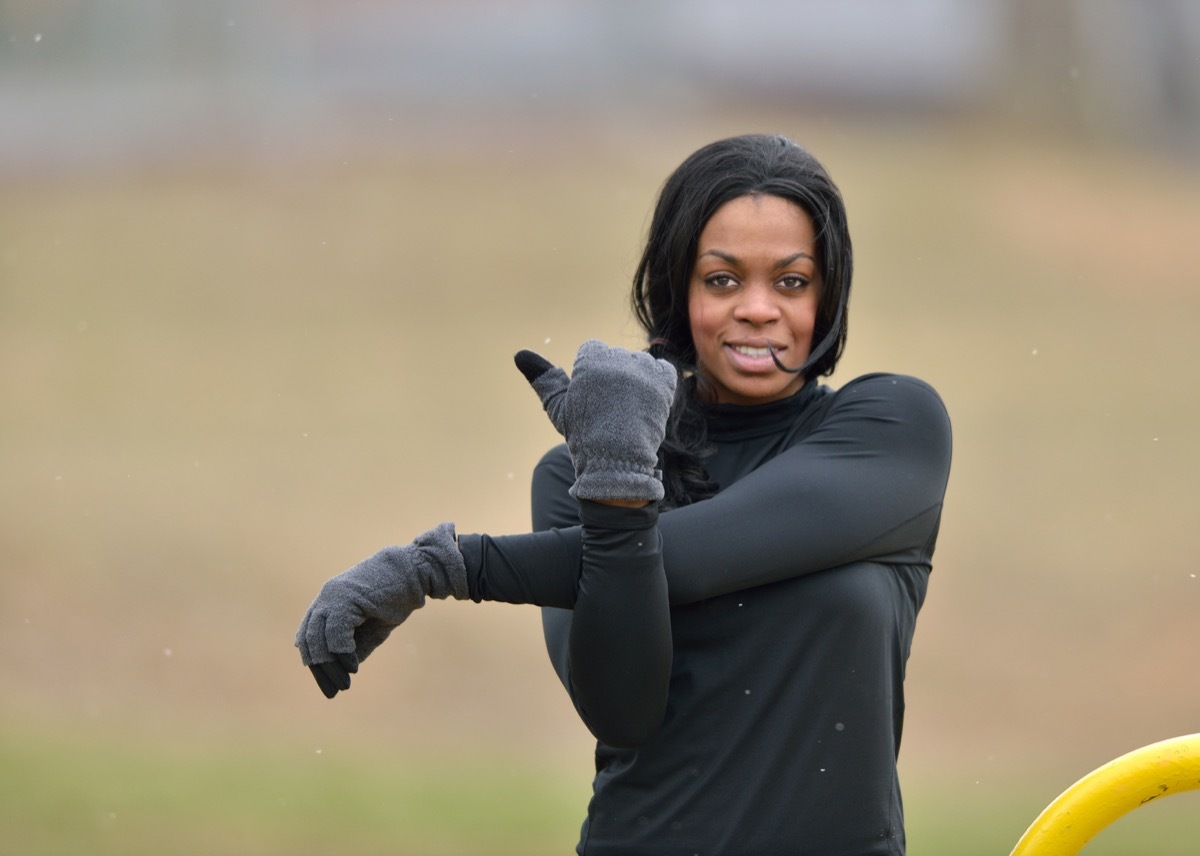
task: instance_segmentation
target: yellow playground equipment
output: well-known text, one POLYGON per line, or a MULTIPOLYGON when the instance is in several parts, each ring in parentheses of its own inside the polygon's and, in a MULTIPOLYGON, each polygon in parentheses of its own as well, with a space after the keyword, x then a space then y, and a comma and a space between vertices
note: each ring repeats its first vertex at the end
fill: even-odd
POLYGON ((1010 856, 1074 856, 1102 829, 1123 815, 1154 800, 1192 789, 1200 789, 1200 733, 1157 742, 1125 754, 1092 771, 1061 794, 1041 813, 1018 842, 1010 856))

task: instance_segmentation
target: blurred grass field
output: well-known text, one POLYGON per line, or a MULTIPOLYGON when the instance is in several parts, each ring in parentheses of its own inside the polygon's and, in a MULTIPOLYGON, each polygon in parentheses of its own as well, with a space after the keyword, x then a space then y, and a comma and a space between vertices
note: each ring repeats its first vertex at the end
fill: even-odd
MULTIPOLYGON (((0 189, 0 648, 0 853, 563 853, 571 850, 589 791, 590 744, 544 658, 536 614, 516 607, 436 604, 414 618, 367 663, 352 692, 330 703, 319 695, 290 646, 295 624, 322 581, 372 551, 450 519, 463 531, 514 532, 527 528, 527 482, 534 461, 556 438, 509 358, 525 346, 567 363, 584 337, 638 345, 624 297, 657 185, 688 152, 718 135, 780 129, 812 147, 846 192, 858 259, 847 356, 832 384, 873 369, 919 374, 941 390, 955 423, 955 463, 931 589, 910 665, 902 766, 912 854, 1006 853, 1045 805, 1082 774, 1139 745, 1200 730, 1195 622, 1200 586, 1192 536, 1200 526, 1200 338, 1200 172, 1195 165, 974 127, 755 116, 675 123, 652 136, 563 126, 539 139, 511 128, 494 131, 488 145, 378 151, 280 163, 231 161, 106 173, 9 177, 0 189)), ((1197 794, 1142 809, 1104 833, 1087 853, 1194 852, 1197 794)))
MULTIPOLYGON (((63 854, 243 853, 247 854, 408 853, 441 856, 546 856, 571 852, 587 787, 578 774, 560 764, 542 765, 498 752, 420 756, 359 752, 339 758, 281 747, 179 746, 146 745, 143 741, 47 734, 28 727, 0 739, 0 822, 6 834, 0 852, 41 856, 63 854)), ((1018 778, 991 789, 986 803, 968 798, 936 780, 910 785, 908 803, 910 852, 975 856, 1007 852, 1028 824, 1028 782, 1018 778)), ((1109 826, 1085 849, 1089 856, 1121 856, 1143 852, 1179 856, 1194 853, 1196 814, 1190 796, 1147 805, 1109 826)))
POLYGON ((228 853, 332 853, 523 854, 560 853, 578 830, 574 812, 586 791, 570 785, 562 769, 538 767, 525 760, 492 756, 443 756, 382 763, 379 756, 326 757, 322 751, 300 754, 277 748, 148 747, 144 742, 25 734, 18 741, 6 736, 0 747, 5 776, 0 784, 0 815, 5 833, 4 852, 29 854, 228 853))

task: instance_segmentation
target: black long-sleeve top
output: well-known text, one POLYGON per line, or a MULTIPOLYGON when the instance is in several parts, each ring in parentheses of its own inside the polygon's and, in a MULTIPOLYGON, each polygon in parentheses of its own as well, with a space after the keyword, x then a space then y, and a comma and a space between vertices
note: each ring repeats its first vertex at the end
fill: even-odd
POLYGON ((711 499, 660 514, 653 508, 630 510, 577 502, 566 493, 575 476, 564 446, 549 451, 535 470, 533 494, 534 534, 461 537, 473 598, 541 604, 549 656, 584 720, 597 737, 595 789, 579 845, 579 854, 903 854, 903 816, 896 767, 903 717, 903 679, 917 614, 924 598, 949 470, 951 428, 940 398, 926 383, 904 376, 869 374, 835 392, 812 382, 785 401, 752 407, 710 406, 705 411, 716 452, 705 464, 721 490, 711 499))

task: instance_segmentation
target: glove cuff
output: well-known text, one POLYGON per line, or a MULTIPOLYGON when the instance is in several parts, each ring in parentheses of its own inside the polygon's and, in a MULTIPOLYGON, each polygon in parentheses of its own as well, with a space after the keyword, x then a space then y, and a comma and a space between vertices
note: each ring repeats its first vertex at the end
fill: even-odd
POLYGON ((661 501, 665 495, 661 470, 644 466, 631 461, 598 461, 590 458, 587 470, 578 474, 575 482, 568 492, 575 499, 599 500, 661 501))
POLYGON ((467 574, 464 558, 458 546, 454 523, 444 522, 416 538, 413 543, 419 550, 421 561, 420 575, 427 595, 438 600, 450 597, 461 600, 469 598, 467 574))

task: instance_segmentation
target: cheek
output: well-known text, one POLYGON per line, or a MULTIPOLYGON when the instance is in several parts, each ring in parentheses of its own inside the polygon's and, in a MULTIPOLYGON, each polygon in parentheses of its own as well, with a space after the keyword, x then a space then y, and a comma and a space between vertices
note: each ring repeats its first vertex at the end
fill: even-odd
POLYGON ((812 299, 807 301, 798 314, 796 320, 796 324, 799 330, 806 331, 810 337, 815 330, 819 304, 818 298, 814 295, 812 299))

